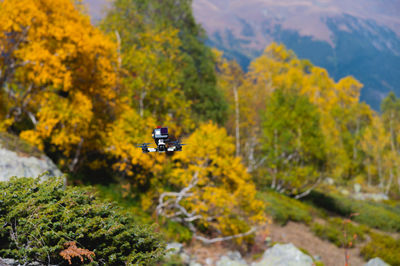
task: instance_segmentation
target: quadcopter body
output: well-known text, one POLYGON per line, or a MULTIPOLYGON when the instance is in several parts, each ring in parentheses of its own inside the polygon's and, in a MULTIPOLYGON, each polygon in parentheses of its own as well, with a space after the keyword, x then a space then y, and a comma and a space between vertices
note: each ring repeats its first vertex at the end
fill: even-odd
POLYGON ((182 151, 182 146, 185 145, 178 140, 179 141, 171 141, 169 138, 168 132, 168 128, 166 127, 158 127, 152 131, 152 136, 156 144, 156 148, 149 147, 147 146, 151 143, 144 143, 140 145, 137 146, 141 148, 142 148, 143 153, 156 152, 167 152, 182 151))

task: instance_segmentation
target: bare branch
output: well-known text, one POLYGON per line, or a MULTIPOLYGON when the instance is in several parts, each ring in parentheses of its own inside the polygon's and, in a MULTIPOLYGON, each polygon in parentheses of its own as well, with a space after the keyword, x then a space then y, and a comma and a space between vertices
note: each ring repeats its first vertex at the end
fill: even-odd
POLYGON ((82 136, 81 139, 79 143, 76 151, 75 156, 70 165, 69 164, 69 169, 71 172, 75 172, 74 171, 79 160, 79 158, 82 147, 84 140, 82 136))
POLYGON ((170 219, 177 222, 180 222, 186 225, 189 229, 194 234, 194 238, 199 240, 207 244, 216 243, 216 242, 225 241, 246 236, 251 234, 255 232, 257 228, 253 228, 247 232, 230 236, 213 238, 209 239, 202 236, 196 234, 197 230, 193 223, 195 220, 203 219, 210 222, 216 219, 216 217, 205 217, 193 211, 191 213, 180 204, 180 202, 183 198, 188 197, 194 194, 189 192, 193 187, 197 185, 198 181, 199 170, 193 176, 189 184, 185 187, 179 192, 165 192, 160 195, 159 199, 159 203, 156 209, 156 214, 161 215, 170 219), (171 213, 167 213, 168 209, 170 211, 175 209, 176 211, 171 213), (168 199, 164 201, 166 197, 173 197, 168 199))
POLYGON ((294 198, 297 199, 299 199, 306 196, 321 182, 322 178, 318 178, 318 180, 313 184, 311 188, 310 188, 304 192, 295 196, 294 198))
POLYGON ((196 235, 195 233, 194 238, 203 242, 203 243, 210 244, 218 242, 230 240, 246 236, 251 234, 255 232, 257 229, 258 228, 254 227, 248 231, 244 233, 234 235, 223 237, 211 238, 211 239, 196 235))

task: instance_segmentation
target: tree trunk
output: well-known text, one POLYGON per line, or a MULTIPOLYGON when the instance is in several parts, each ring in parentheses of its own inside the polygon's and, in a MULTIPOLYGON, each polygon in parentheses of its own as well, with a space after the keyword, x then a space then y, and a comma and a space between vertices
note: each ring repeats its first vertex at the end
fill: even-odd
POLYGON ((384 195, 388 195, 390 190, 391 185, 393 180, 393 172, 391 168, 390 170, 390 177, 388 183, 386 187, 386 189, 384 193, 386 194, 384 195))
POLYGON ((234 99, 235 103, 235 128, 236 146, 236 155, 237 157, 240 156, 240 120, 239 105, 238 88, 235 86, 233 86, 234 99))
POLYGON ((145 89, 143 89, 140 95, 139 104, 139 111, 140 117, 143 117, 144 111, 144 99, 146 95, 147 91, 146 93, 145 89))

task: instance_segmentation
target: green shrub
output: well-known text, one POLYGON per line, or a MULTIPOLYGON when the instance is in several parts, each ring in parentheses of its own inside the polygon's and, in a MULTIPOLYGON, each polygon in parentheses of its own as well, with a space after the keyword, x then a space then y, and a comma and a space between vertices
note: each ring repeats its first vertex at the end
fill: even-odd
POLYGON ((313 223, 311 228, 314 233, 319 237, 323 239, 327 240, 339 247, 350 247, 349 243, 352 242, 354 247, 355 244, 365 240, 365 235, 364 233, 367 229, 360 226, 353 225, 352 223, 347 223, 343 220, 339 218, 331 218, 325 222, 327 224, 313 223), (345 230, 346 232, 346 238, 345 235, 345 230))
MULTIPOLYGON (((96 189, 100 194, 102 198, 117 202, 119 206, 121 206, 126 211, 132 212, 136 221, 138 221, 142 224, 150 224, 154 222, 154 218, 147 212, 142 209, 141 204, 139 199, 135 199, 128 196, 123 198, 123 194, 126 193, 120 186, 115 184, 112 184, 108 186, 96 185, 96 189)), ((184 226, 180 223, 172 221, 164 217, 158 217, 158 222, 160 225, 160 233, 166 241, 177 242, 187 242, 192 239, 192 232, 188 228, 184 226)))
POLYGON ((359 223, 367 225, 370 227, 386 231, 393 232, 393 231, 400 232, 400 213, 399 206, 395 207, 382 203, 378 203, 366 201, 360 201, 333 194, 325 194, 315 191, 304 199, 311 201, 314 205, 347 218, 351 213, 358 213, 358 215, 352 217, 353 220, 359 223))
POLYGON ((395 240, 392 237, 374 233, 370 233, 371 241, 361 249, 361 255, 367 260, 375 257, 379 257, 389 264, 393 266, 400 266, 400 239, 395 240))
MULTIPOLYGON (((0 256, 18 259, 22 264, 32 260, 47 264, 68 264, 60 255, 60 252, 65 249, 64 243, 75 241, 78 248, 86 249, 95 253, 94 262, 99 264, 114 265, 121 265, 125 263, 136 264, 152 264, 159 260, 163 255, 166 245, 161 241, 160 237, 152 232, 152 228, 137 225, 130 214, 122 214, 120 209, 113 204, 100 201, 90 190, 76 187, 70 187, 64 188, 62 180, 53 178, 42 182, 38 179, 26 178, 13 178, 8 182, 0 182, 0 244, 0 256)), ((80 262, 78 258, 74 258, 75 262, 80 262)))
POLYGON ((264 192, 259 192, 257 197, 267 203, 266 213, 272 216, 273 220, 277 223, 284 225, 290 220, 291 221, 302 222, 308 224, 312 221, 312 208, 301 202, 279 193, 272 191, 268 191, 264 192))

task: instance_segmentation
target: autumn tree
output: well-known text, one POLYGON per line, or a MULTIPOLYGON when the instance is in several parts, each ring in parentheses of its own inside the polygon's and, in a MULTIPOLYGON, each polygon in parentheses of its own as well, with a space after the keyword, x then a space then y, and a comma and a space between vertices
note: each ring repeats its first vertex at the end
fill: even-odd
POLYGON ((264 150, 267 156, 268 165, 272 188, 282 192, 286 191, 290 194, 300 197, 308 193, 320 180, 325 169, 326 161, 326 149, 322 132, 320 125, 320 120, 318 109, 309 101, 307 97, 297 94, 296 91, 286 91, 282 89, 276 89, 267 103, 267 108, 264 115, 263 130, 264 150))
POLYGON ((187 131, 194 125, 187 120, 188 116, 195 117, 192 121, 212 119, 221 123, 225 118, 226 105, 220 92, 216 88, 216 82, 214 70, 214 60, 210 49, 203 44, 202 40, 203 32, 194 20, 191 8, 191 2, 186 0, 178 1, 156 1, 116 0, 102 23, 102 28, 120 41, 122 66, 126 71, 125 84, 131 87, 133 95, 136 95, 140 114, 145 108, 159 116, 163 114, 161 121, 167 120, 179 124, 187 131))
POLYGON ((214 52, 217 58, 217 69, 218 85, 219 89, 223 91, 228 101, 229 105, 229 114, 227 123, 227 127, 231 134, 235 136, 235 140, 236 156, 240 156, 241 152, 241 144, 240 132, 242 131, 241 118, 241 114, 246 106, 246 97, 242 91, 244 79, 244 73, 240 66, 234 61, 229 61, 221 56, 224 55, 220 52, 216 50, 214 52))
POLYGON ((400 163, 399 159, 400 151, 399 145, 400 141, 400 135, 398 134, 400 127, 399 119, 400 117, 400 99, 396 97, 394 93, 390 92, 386 98, 382 102, 381 106, 382 114, 382 118, 384 123, 385 129, 389 132, 390 140, 390 149, 392 156, 393 160, 392 167, 393 171, 390 173, 390 177, 386 193, 389 193, 390 187, 394 181, 393 179, 397 180, 398 185, 400 191, 400 163))
POLYGON ((227 238, 219 238, 220 234, 230 239, 234 236, 243 236, 254 231, 253 227, 264 221, 263 212, 263 204, 255 198, 255 187, 239 158, 234 156, 235 148, 232 138, 227 135, 225 130, 211 123, 202 125, 190 136, 184 141, 189 144, 183 151, 173 155, 174 167, 168 177, 168 186, 174 190, 161 191, 157 208, 157 213, 188 226, 194 234, 195 238, 208 242, 214 242, 227 238), (206 239, 202 234, 207 235, 206 239))
MULTIPOLYGON (((307 97, 312 104, 316 106, 319 114, 320 125, 326 147, 326 172, 336 179, 349 179, 363 173, 363 154, 360 147, 360 139, 364 130, 371 121, 372 111, 369 106, 359 103, 360 91, 363 85, 351 76, 345 77, 336 82, 331 78, 326 70, 312 65, 309 61, 298 59, 294 53, 281 44, 272 43, 259 58, 255 59, 251 64, 244 83, 247 91, 251 91, 261 103, 253 100, 251 105, 260 110, 265 110, 265 104, 276 89, 290 90, 307 97)), ((263 166, 267 166, 266 158, 259 152, 255 161, 263 162, 263 166)), ((261 130, 258 134, 258 142, 260 142, 261 130)))
POLYGON ((6 127, 50 154, 65 170, 76 171, 82 161, 88 158, 89 151, 96 153, 102 150, 103 134, 117 112, 120 105, 116 83, 116 47, 112 42, 90 24, 88 17, 82 15, 70 0, 52 1, 48 0, 20 1, 11 1, 7 0, 0 3, 0 47, 2 55, 0 61, 1 76, 0 81, 1 98, 6 97, 7 101, 6 127))

